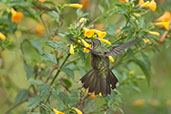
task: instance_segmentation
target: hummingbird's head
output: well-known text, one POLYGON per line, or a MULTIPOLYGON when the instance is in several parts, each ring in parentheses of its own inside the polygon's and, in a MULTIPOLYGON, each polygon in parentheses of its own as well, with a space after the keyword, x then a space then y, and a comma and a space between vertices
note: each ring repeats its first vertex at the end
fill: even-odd
POLYGON ((100 47, 101 47, 101 42, 100 41, 96 39, 92 39, 91 41, 92 49, 96 49, 100 47))

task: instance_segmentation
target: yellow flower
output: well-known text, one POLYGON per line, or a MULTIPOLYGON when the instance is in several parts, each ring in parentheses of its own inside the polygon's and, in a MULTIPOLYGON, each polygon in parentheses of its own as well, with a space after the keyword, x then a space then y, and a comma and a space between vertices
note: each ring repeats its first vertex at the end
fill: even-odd
POLYGON ((92 99, 96 98, 96 96, 94 92, 92 94, 91 92, 90 98, 92 99))
POLYGON ((156 7, 156 2, 153 0, 146 6, 153 11, 155 11, 157 6, 156 7))
POLYGON ((130 71, 129 74, 129 75, 133 76, 135 74, 134 71, 130 71))
POLYGON ((158 26, 162 26, 166 29, 169 30, 170 19, 169 21, 163 22, 158 22, 154 24, 158 26))
POLYGON ((23 17, 23 13, 21 12, 16 12, 12 7, 11 11, 12 15, 11 21, 15 23, 16 23, 20 22, 23 17))
POLYGON ((108 34, 106 32, 102 32, 98 30, 94 29, 92 29, 98 36, 101 40, 102 39, 108 34))
POLYGON ((129 0, 120 0, 120 2, 125 3, 129 2, 127 1, 129 0))
POLYGON ((144 4, 140 4, 140 7, 147 7, 150 2, 148 1, 144 3, 142 2, 140 2, 144 4))
POLYGON ((100 91, 99 96, 102 96, 102 93, 100 91))
POLYGON ((47 0, 39 0, 39 2, 43 2, 42 3, 46 1, 47 0))
POLYGON ((137 99, 139 100, 135 100, 133 104, 135 105, 133 106, 144 106, 145 105, 145 101, 141 99, 137 99))
POLYGON ((159 17, 156 21, 165 22, 169 21, 170 19, 171 21, 171 13, 169 11, 165 11, 163 15, 159 17))
POLYGON ((150 105, 155 106, 159 104, 158 100, 156 99, 151 99, 149 102, 150 105))
POLYGON ((70 54, 73 55, 74 53, 74 48, 72 43, 70 46, 70 54))
POLYGON ((78 21, 81 23, 86 22, 88 20, 86 18, 82 18, 78 21))
POLYGON ((77 43, 81 44, 81 40, 77 40, 77 43))
POLYGON ((44 36, 44 31, 45 29, 43 25, 42 24, 38 24, 40 25, 37 25, 35 30, 38 36, 40 37, 44 36))
POLYGON ((139 5, 140 5, 144 4, 144 0, 139 0, 138 6, 139 5))
POLYGON ((143 39, 145 43, 150 44, 151 46, 152 42, 148 39, 143 39))
POLYGON ((59 41, 59 38, 56 36, 55 36, 51 39, 54 41, 59 41))
POLYGON ((170 99, 166 101, 166 105, 169 106, 171 106, 171 99, 170 99))
POLYGON ((90 47, 90 43, 89 45, 85 40, 81 39, 81 41, 85 47, 89 48, 90 47))
POLYGON ((160 36, 160 33, 158 32, 152 31, 148 31, 149 34, 157 36, 160 36))
POLYGON ((83 6, 82 4, 68 4, 69 7, 80 8, 84 7, 83 6))
POLYGON ((77 108, 73 107, 71 108, 77 112, 77 114, 84 114, 77 108))
POLYGON ((90 38, 94 35, 95 31, 91 29, 91 30, 87 28, 84 27, 83 29, 84 33, 84 36, 88 38, 90 38))
POLYGON ((66 114, 63 112, 61 112, 57 110, 54 108, 53 109, 54 113, 57 114, 66 114))
POLYGON ((6 38, 6 36, 2 33, 0 31, 0 38, 1 40, 5 40, 6 38))
POLYGON ((114 62, 114 60, 112 56, 108 56, 109 60, 112 62, 114 62))
POLYGON ((111 45, 111 42, 107 40, 103 39, 100 39, 100 41, 101 41, 108 45, 111 45))

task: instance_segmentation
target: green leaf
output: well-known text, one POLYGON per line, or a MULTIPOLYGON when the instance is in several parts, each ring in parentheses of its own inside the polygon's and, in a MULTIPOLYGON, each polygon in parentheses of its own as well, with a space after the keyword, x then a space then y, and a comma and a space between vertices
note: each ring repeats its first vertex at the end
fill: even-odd
POLYGON ((44 83, 40 80, 36 80, 31 78, 32 79, 29 79, 30 84, 33 85, 40 85, 44 83))
POLYGON ((72 84, 68 79, 64 79, 65 86, 66 85, 69 89, 72 85, 72 84))
POLYGON ((55 49, 64 50, 64 44, 63 46, 62 42, 61 42, 47 41, 49 42, 47 42, 48 46, 49 46, 55 49))
POLYGON ((73 70, 72 70, 69 68, 63 68, 62 71, 66 73, 64 74, 68 74, 67 75, 72 77, 73 80, 74 78, 74 74, 73 70))
POLYGON ((25 89, 22 89, 21 91, 20 89, 16 97, 16 103, 18 103, 26 100, 29 96, 29 91, 25 89))
POLYGON ((136 59, 134 59, 133 62, 135 62, 141 69, 145 75, 147 80, 148 85, 150 85, 150 78, 151 80, 150 73, 148 67, 144 64, 145 63, 140 60, 136 59))
POLYGON ((42 84, 42 86, 41 84, 39 88, 40 94, 40 98, 43 99, 47 97, 50 91, 50 86, 47 84, 42 84))
POLYGON ((34 69, 30 66, 26 64, 24 64, 24 69, 26 73, 27 79, 30 79, 33 74, 34 69))
POLYGON ((31 110, 32 109, 38 106, 41 101, 40 97, 39 96, 36 96, 32 97, 29 101, 29 105, 28 103, 27 109, 31 110))
POLYGON ((100 5, 98 6, 102 14, 103 12, 104 14, 104 7, 103 7, 100 5))
POLYGON ((46 61, 56 64, 57 62, 55 56, 49 53, 45 54, 43 54, 42 57, 43 60, 46 61))

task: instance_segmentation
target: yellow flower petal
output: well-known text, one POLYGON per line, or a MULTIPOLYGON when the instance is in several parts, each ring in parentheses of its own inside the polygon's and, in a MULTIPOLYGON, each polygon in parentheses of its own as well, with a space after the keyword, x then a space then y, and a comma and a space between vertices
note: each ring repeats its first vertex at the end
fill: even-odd
POLYGON ((12 7, 11 11, 12 15, 11 21, 15 23, 16 23, 20 22, 23 17, 23 13, 21 12, 16 12, 12 7))
POLYGON ((61 112, 57 110, 54 108, 53 109, 54 113, 57 114, 66 114, 63 112, 61 112))
POLYGON ((77 43, 81 44, 81 40, 77 40, 77 43))
POLYGON ((140 5, 140 7, 147 7, 150 2, 148 1, 140 5))
POLYGON ((39 0, 39 2, 43 2, 42 3, 46 1, 47 0, 39 0))
POLYGON ((56 36, 55 36, 51 39, 54 41, 59 41, 59 38, 56 36))
POLYGON ((143 39, 144 42, 151 45, 153 43, 148 39, 143 39))
POLYGON ((81 4, 68 4, 68 6, 76 8, 82 8, 84 6, 81 4))
POLYGON ((92 99, 96 98, 96 96, 94 92, 92 94, 91 92, 90 98, 92 99))
POLYGON ((166 29, 169 30, 169 28, 170 20, 166 22, 159 22, 155 23, 155 25, 162 26, 166 29))
POLYGON ((102 93, 100 91, 99 96, 102 96, 102 93))
POLYGON ((78 21, 81 23, 86 22, 88 20, 86 18, 82 18, 78 21))
POLYGON ((120 2, 125 3, 129 2, 127 1, 129 0, 120 0, 120 2))
POLYGON ((84 40, 82 38, 81 41, 86 48, 87 46, 87 48, 91 46, 84 40))
POLYGON ((145 101, 141 99, 136 100, 134 102, 134 106, 139 106, 137 107, 144 106, 145 105, 145 101))
POLYGON ((74 53, 74 48, 72 43, 70 46, 70 54, 73 55, 74 53))
POLYGON ((139 5, 140 5, 144 4, 144 0, 139 0, 138 6, 139 5))
POLYGON ((129 74, 130 75, 134 76, 133 75, 135 74, 134 71, 130 71, 129 74))
POLYGON ((157 6, 155 1, 153 0, 146 6, 153 11, 155 11, 157 6))
POLYGON ((5 40, 6 38, 6 36, 0 32, 0 38, 1 40, 5 40))
POLYGON ((111 42, 107 40, 103 39, 100 39, 100 41, 101 41, 108 45, 111 45, 111 42))
POLYGON ((94 29, 92 29, 98 36, 101 40, 102 39, 108 34, 105 32, 104 32, 94 29))
POLYGON ((169 11, 165 11, 163 15, 159 17, 156 21, 165 22, 169 21, 170 19, 171 21, 171 13, 169 11))
POLYGON ((93 36, 95 32, 94 30, 90 29, 84 27, 83 29, 84 33, 84 36, 88 38, 94 37, 93 36))
POLYGON ((114 60, 112 56, 108 56, 109 60, 112 62, 114 62, 114 60))
POLYGON ((160 33, 158 32, 152 31, 148 31, 149 34, 157 36, 160 36, 160 33))
POLYGON ((77 114, 84 114, 77 108, 73 107, 71 108, 77 112, 77 114))

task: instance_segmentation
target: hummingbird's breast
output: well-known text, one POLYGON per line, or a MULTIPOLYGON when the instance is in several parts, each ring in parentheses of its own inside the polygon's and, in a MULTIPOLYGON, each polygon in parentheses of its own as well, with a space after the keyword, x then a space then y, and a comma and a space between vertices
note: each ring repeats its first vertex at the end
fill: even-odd
POLYGON ((91 66, 95 69, 100 71, 104 71, 109 69, 109 61, 107 57, 100 55, 91 54, 91 66))

